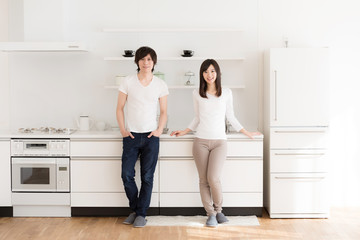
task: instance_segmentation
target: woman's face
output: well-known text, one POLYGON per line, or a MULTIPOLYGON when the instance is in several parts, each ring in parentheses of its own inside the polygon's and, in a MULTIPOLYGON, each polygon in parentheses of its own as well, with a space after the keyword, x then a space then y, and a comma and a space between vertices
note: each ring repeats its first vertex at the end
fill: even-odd
POLYGON ((213 65, 210 65, 207 70, 206 69, 203 73, 203 76, 205 80, 208 84, 214 84, 216 80, 217 76, 216 70, 215 69, 213 65))
POLYGON ((149 53, 148 55, 147 55, 143 58, 139 60, 138 64, 141 72, 152 72, 153 66, 154 68, 154 63, 149 53))

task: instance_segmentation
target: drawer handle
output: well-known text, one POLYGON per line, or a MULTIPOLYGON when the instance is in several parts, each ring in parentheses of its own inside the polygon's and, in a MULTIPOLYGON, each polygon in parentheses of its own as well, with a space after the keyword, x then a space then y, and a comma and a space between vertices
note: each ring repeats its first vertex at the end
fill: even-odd
POLYGON ((324 177, 275 177, 275 179, 280 179, 295 180, 321 180, 326 178, 324 177))
POLYGON ((297 156, 318 156, 325 155, 325 153, 275 153, 275 155, 286 156, 286 155, 297 156))
POLYGON ((284 131, 286 130, 282 131, 278 130, 279 131, 273 131, 276 133, 325 133, 326 131, 327 130, 323 130, 315 131, 316 130, 310 131, 304 131, 300 130, 296 131, 297 130, 288 131, 284 131))

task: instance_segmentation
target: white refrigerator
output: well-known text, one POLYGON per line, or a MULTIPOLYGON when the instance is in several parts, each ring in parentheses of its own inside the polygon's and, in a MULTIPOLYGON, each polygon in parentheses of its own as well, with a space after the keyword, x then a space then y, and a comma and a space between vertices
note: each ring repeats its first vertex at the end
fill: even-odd
POLYGON ((274 48, 265 53, 264 66, 264 149, 264 204, 271 218, 327 218, 329 213, 328 184, 328 163, 326 147, 329 115, 328 110, 329 61, 327 48, 274 48))

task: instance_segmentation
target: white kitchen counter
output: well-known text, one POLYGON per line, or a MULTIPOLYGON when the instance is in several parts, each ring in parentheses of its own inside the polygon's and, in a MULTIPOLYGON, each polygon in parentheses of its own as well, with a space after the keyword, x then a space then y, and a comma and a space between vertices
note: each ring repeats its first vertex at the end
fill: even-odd
MULTIPOLYGON (((70 135, 70 138, 73 139, 96 138, 103 139, 115 138, 115 139, 119 138, 123 138, 122 137, 119 131, 78 131, 70 135)), ((180 137, 170 136, 170 134, 163 134, 159 137, 164 140, 171 139, 192 139, 194 138, 194 134, 189 134, 180 137)), ((239 133, 229 133, 231 134, 227 134, 228 139, 247 139, 248 137, 243 134, 239 133)), ((263 135, 262 135, 254 137, 257 139, 263 139, 263 135)))
MULTIPOLYGON (((112 130, 106 131, 77 131, 71 134, 41 134, 21 133, 15 132, 8 130, 0 130, 0 139, 21 138, 59 138, 82 139, 121 139, 122 137, 119 131, 110 131, 112 130)), ((170 136, 170 134, 164 134, 159 138, 164 139, 194 139, 194 134, 188 134, 184 136, 178 137, 170 136)), ((229 133, 227 135, 228 139, 247 139, 248 137, 241 133, 229 133)), ((263 139, 263 135, 253 137, 256 139, 263 139)))

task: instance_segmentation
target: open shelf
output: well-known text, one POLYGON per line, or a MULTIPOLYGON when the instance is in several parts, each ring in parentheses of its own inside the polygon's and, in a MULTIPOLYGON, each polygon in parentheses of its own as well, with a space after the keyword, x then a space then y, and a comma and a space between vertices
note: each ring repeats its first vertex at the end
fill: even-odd
POLYGON ((240 32, 244 31, 242 29, 232 28, 105 28, 104 27, 103 32, 240 32))
MULTIPOLYGON (((242 61, 245 59, 242 57, 164 57, 162 58, 158 58, 159 61, 200 61, 211 58, 222 61, 242 61)), ((134 61, 134 57, 104 57, 104 60, 107 61, 134 61)))
MULTIPOLYGON (((198 85, 168 85, 168 88, 171 89, 195 89, 199 87, 198 85)), ((225 85, 222 87, 226 88, 235 89, 244 89, 245 87, 245 85, 225 85)), ((107 85, 103 87, 106 89, 117 89, 120 87, 116 85, 107 85)))
POLYGON ((88 50, 85 44, 76 42, 1 42, 0 45, 0 50, 6 52, 88 52, 88 50))

